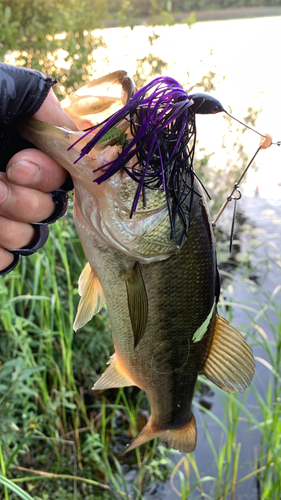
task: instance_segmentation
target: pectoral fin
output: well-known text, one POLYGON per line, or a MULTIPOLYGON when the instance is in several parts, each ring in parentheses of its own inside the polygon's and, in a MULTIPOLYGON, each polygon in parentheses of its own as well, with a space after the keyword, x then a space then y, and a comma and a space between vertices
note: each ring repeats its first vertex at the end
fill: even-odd
POLYGON ((148 316, 148 299, 147 295, 144 281, 141 273, 140 264, 137 262, 132 271, 125 274, 125 278, 127 290, 128 304, 129 312, 133 331, 134 335, 134 347, 135 349, 142 338, 145 332, 148 316))
POLYGON ((123 387, 135 385, 133 381, 124 373, 116 358, 115 354, 112 355, 108 363, 108 366, 105 371, 99 379, 94 385, 93 390, 98 390, 123 387))
POLYGON ((236 330, 223 318, 216 314, 213 339, 210 351, 207 359, 201 370, 202 373, 219 387, 224 390, 231 393, 242 392, 250 385, 255 373, 255 363, 251 349, 246 343, 242 335, 236 330))
POLYGON ((91 267, 89 263, 87 263, 80 276, 78 282, 78 290, 81 297, 73 326, 73 329, 76 331, 88 322, 94 315, 98 313, 104 304, 105 300, 102 288, 94 270, 91 267))

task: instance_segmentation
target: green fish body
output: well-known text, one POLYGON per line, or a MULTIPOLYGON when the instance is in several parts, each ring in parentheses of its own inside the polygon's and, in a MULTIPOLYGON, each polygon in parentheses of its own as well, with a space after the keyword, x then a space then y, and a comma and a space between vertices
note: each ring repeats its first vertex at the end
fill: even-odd
MULTIPOLYGON (((79 279, 79 291, 81 298, 74 326, 76 330, 87 322, 106 302, 111 323, 115 350, 104 373, 94 386, 95 390, 135 385, 146 392, 151 407, 151 416, 146 426, 129 446, 128 451, 156 437, 168 443, 171 447, 184 452, 192 452, 196 445, 196 425, 192 410, 192 400, 198 373, 204 374, 218 386, 228 392, 243 391, 249 386, 254 375, 255 365, 250 347, 245 342, 242 335, 216 313, 219 288, 214 235, 207 206, 201 186, 191 172, 186 172, 186 185, 193 185, 194 189, 186 197, 182 206, 190 222, 187 233, 182 240, 170 238, 170 223, 166 199, 162 189, 147 190, 146 205, 140 200, 135 213, 131 216, 131 208, 135 193, 135 183, 125 171, 121 170, 100 185, 92 181, 99 175, 94 170, 120 154, 123 145, 115 144, 121 134, 115 134, 115 142, 93 150, 74 165, 81 151, 81 142, 71 149, 66 151, 83 133, 64 129, 29 120, 22 128, 23 135, 68 170, 73 179, 75 189, 74 220, 88 262, 79 279)), ((122 89, 119 105, 125 105, 124 88, 131 89, 123 71, 117 77, 122 89)), ((182 231, 180 218, 176 222, 176 234, 182 231)), ((116 73, 105 81, 109 84, 116 77, 116 73)), ((122 124, 122 134, 126 132, 126 124, 122 124)), ((101 107, 104 113, 104 100, 101 107)))

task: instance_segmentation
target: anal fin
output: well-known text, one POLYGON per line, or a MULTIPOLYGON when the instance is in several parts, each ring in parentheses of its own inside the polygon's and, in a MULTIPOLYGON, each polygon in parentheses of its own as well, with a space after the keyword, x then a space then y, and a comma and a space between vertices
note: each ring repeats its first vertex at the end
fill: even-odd
POLYGON ((100 390, 112 388, 117 388, 121 387, 132 386, 136 384, 122 371, 122 369, 119 364, 115 354, 113 354, 108 362, 108 366, 97 382, 93 385, 93 390, 100 390))
POLYGON ((132 271, 125 274, 125 278, 127 291, 128 305, 131 322, 134 335, 134 347, 135 349, 143 336, 145 332, 148 316, 148 299, 147 295, 144 281, 141 272, 140 264, 137 261, 132 271))
POLYGON ((176 450, 187 453, 193 452, 196 446, 197 434, 196 422, 193 413, 190 420, 182 427, 177 429, 159 430, 155 429, 152 416, 146 425, 139 434, 130 444, 125 450, 124 453, 126 453, 147 442, 158 437, 162 441, 167 442, 170 447, 176 450))
POLYGON ((91 267, 89 263, 87 263, 82 272, 79 278, 78 283, 78 290, 81 297, 78 307, 77 313, 74 321, 73 328, 76 331, 87 323, 93 316, 99 312, 105 302, 103 291, 97 276, 95 272, 91 267))
POLYGON ((214 334, 210 350, 208 357, 200 371, 203 374, 219 387, 224 390, 231 393, 242 392, 250 385, 255 373, 255 363, 251 349, 247 344, 241 334, 235 329, 223 318, 216 313, 214 328, 214 334))

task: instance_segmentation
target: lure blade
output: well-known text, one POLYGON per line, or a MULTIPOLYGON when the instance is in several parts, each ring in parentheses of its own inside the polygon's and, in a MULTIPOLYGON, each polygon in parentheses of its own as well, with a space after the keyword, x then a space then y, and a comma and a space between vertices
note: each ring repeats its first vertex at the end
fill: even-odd
POLYGON ((232 249, 234 234, 235 220, 236 216, 237 200, 235 197, 234 201, 234 205, 232 221, 230 237, 230 242, 229 251, 231 254, 232 249))

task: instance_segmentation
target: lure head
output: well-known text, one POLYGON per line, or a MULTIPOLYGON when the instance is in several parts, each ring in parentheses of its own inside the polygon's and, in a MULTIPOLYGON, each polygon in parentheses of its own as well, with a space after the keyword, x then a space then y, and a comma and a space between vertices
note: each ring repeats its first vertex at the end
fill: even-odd
POLYGON ((214 114, 225 111, 221 103, 215 98, 207 94, 203 93, 196 93, 188 96, 195 102, 192 106, 192 110, 193 110, 195 114, 214 114))

